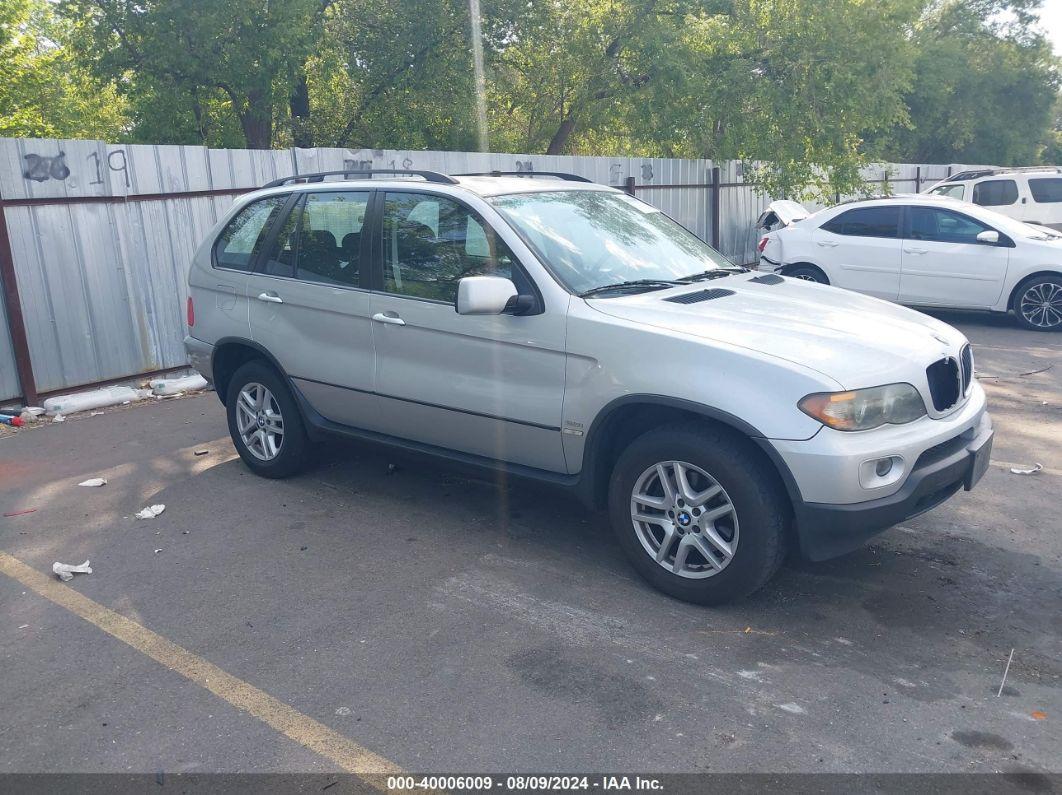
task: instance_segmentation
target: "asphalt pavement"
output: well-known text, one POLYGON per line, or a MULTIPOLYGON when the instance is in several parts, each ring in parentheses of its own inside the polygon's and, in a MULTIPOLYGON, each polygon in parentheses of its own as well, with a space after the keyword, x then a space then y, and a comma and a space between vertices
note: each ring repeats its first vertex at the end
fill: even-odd
POLYGON ((1019 330, 1002 318, 940 312, 971 337, 997 429, 993 464, 978 488, 883 534, 858 552, 819 565, 792 561, 758 595, 730 607, 704 608, 677 602, 650 589, 629 568, 601 516, 586 512, 574 499, 541 485, 472 475, 439 462, 346 443, 328 444, 311 472, 284 482, 256 478, 235 457, 220 404, 213 394, 118 408, 0 437, 0 512, 35 511, 0 519, 0 772, 328 772, 361 757, 415 772, 1008 772, 1031 782, 1062 767, 1062 338, 1019 330), (94 571, 63 585, 48 581, 52 562, 80 563, 88 558, 94 571), (167 507, 156 520, 136 520, 133 513, 156 502, 167 507), (1041 473, 1016 476, 1009 469, 1040 462, 1041 473), (76 486, 90 476, 109 480, 101 489, 76 486), (1012 648, 1006 684, 997 696, 1012 648))

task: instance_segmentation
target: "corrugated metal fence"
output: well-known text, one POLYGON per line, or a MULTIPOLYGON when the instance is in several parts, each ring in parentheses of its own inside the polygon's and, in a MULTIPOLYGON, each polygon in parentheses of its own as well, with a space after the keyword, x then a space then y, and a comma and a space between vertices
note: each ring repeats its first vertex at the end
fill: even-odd
MULTIPOLYGON (((737 262, 751 262, 754 256, 754 221, 769 200, 741 179, 740 163, 651 158, 590 157, 347 149, 215 150, 192 146, 115 145, 85 140, 0 139, 0 277, 8 301, 0 303, 0 401, 184 366, 186 269, 195 248, 237 195, 278 177, 318 171, 370 168, 420 168, 452 173, 476 171, 563 171, 629 190, 671 215, 737 262)), ((924 185, 948 175, 948 166, 885 165, 867 173, 870 180, 887 172, 896 191, 914 191, 916 173, 924 185)))

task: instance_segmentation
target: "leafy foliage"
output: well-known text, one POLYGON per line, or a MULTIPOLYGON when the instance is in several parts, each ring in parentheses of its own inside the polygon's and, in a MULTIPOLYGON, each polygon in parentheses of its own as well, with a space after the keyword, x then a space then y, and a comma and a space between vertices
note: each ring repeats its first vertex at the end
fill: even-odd
POLYGON ((4 0, 0 5, 0 136, 49 137, 113 137, 121 131, 125 123, 123 103, 119 100, 112 84, 102 84, 76 61, 72 52, 56 44, 68 33, 64 24, 53 15, 51 4, 45 0, 4 0))
MULTIPOLYGON (((1010 164, 1060 158, 1059 63, 1034 25, 1037 0, 481 0, 490 145, 496 151, 740 158, 772 194, 807 198, 859 191, 861 169, 872 159, 1010 164)), ((132 141, 262 147, 280 145, 473 150, 478 143, 468 0, 4 0, 0 6, 0 133, 28 135, 79 135, 132 141)))

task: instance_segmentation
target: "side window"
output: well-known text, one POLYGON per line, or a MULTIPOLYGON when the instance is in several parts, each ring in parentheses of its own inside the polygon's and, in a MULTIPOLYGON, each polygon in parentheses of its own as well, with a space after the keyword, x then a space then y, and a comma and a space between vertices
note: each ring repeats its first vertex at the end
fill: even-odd
POLYGON ((973 203, 983 206, 1003 206, 1015 204, 1018 198, 1018 190, 1015 180, 989 180, 975 184, 973 192, 973 203))
POLYGON ((977 234, 992 228, 963 214, 941 209, 924 207, 910 207, 911 239, 927 241, 977 244, 977 234))
POLYGON ((960 200, 964 198, 964 186, 961 184, 945 185, 939 186, 929 191, 930 195, 939 195, 960 200))
POLYGON ((445 197, 417 193, 395 192, 385 196, 382 230, 383 238, 384 290, 391 293, 452 303, 456 301, 457 282, 465 276, 492 275, 513 278, 513 256, 508 248, 476 214, 457 202, 445 197))
POLYGON ((223 230, 214 245, 214 262, 216 267, 244 271, 249 271, 255 258, 264 242, 269 226, 287 199, 286 195, 269 197, 250 204, 238 213, 223 230))
POLYGON ((1038 203, 1057 203, 1062 202, 1062 178, 1030 178, 1028 182, 1031 193, 1034 201, 1038 203))
POLYGON ((845 212, 825 223, 821 228, 839 235, 884 238, 897 238, 900 213, 899 206, 886 206, 880 207, 856 208, 845 212))
POLYGON ((366 192, 338 192, 308 192, 302 206, 296 274, 299 279, 343 286, 358 286, 360 282, 360 266, 361 236, 370 194, 366 192))

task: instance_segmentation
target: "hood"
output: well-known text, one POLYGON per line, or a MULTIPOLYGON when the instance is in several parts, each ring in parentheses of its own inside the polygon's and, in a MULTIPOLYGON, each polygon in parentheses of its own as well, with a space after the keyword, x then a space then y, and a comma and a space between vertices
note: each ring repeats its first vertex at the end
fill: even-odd
POLYGON ((638 295, 588 299, 588 304, 600 312, 632 322, 741 347, 786 360, 821 372, 848 390, 913 379, 930 364, 947 355, 957 357, 966 339, 957 329, 919 312, 846 290, 773 275, 763 282, 764 275, 752 272, 638 295), (720 288, 734 292, 711 300, 686 304, 665 300, 672 297, 720 288))
POLYGON ((770 203, 760 216, 756 225, 758 229, 769 229, 786 226, 806 218, 810 215, 809 211, 797 202, 789 200, 778 200, 770 203))

